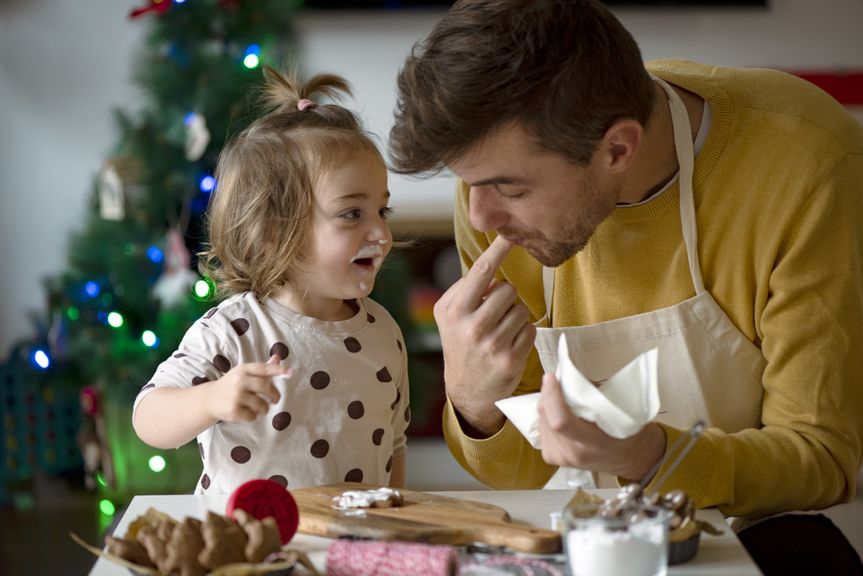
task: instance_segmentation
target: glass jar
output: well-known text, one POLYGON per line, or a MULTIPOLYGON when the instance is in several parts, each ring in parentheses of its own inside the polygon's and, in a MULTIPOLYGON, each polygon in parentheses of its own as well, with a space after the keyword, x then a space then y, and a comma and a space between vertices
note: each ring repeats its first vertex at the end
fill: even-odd
POLYGON ((563 524, 563 538, 565 551, 572 576, 666 576, 668 561, 668 527, 671 514, 667 509, 656 506, 641 507, 638 511, 619 515, 608 514, 606 510, 601 512, 597 504, 584 504, 569 507, 564 511, 563 524))

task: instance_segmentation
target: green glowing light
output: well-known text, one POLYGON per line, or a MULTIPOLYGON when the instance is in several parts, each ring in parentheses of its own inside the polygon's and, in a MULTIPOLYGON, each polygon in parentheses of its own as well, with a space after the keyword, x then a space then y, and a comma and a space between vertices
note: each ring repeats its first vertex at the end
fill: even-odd
POLYGON ((107 487, 107 484, 102 473, 100 472, 96 474, 96 480, 98 484, 104 487, 107 487))
POLYGON ((163 457, 159 455, 155 455, 150 458, 148 462, 149 467, 152 471, 157 473, 162 471, 166 468, 166 463, 163 457))
POLYGON ((256 68, 260 62, 259 58, 257 54, 249 54, 244 57, 243 62, 244 66, 249 69, 256 68))
POLYGON ((194 285, 194 294, 197 298, 202 300, 208 298, 212 293, 212 285, 208 279, 199 279, 194 285))
POLYGON ((141 334, 141 339, 144 345, 148 347, 154 347, 158 341, 158 339, 154 332, 150 330, 146 330, 141 334))
POLYGON ((123 325, 124 321, 122 314, 115 312, 109 312, 107 319, 109 325, 115 328, 119 328, 123 325))
POLYGON ((66 310, 66 314, 69 320, 76 321, 80 317, 80 313, 77 307, 71 306, 66 310))
POLYGON ((108 516, 113 516, 116 511, 114 504, 110 500, 106 499, 102 499, 99 503, 99 508, 101 513, 108 516))

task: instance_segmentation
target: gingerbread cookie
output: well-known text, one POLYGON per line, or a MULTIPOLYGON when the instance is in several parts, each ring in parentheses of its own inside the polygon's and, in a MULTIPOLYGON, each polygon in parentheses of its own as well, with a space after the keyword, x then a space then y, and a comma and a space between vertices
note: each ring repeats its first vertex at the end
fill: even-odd
POLYGON ((350 510, 366 508, 384 508, 397 507, 403 504, 403 496, 399 491, 386 487, 381 488, 366 490, 345 491, 339 496, 333 498, 333 507, 340 510, 350 510))
POLYGON ((178 571, 181 576, 203 576, 207 573, 207 569, 200 565, 198 557, 205 547, 205 543, 201 532, 202 522, 192 517, 186 517, 181 524, 174 529, 166 546, 168 571, 178 571))
POLYGON ((242 527, 222 516, 208 511, 206 518, 202 526, 202 534, 205 545, 198 558, 202 566, 212 569, 228 564, 241 563, 246 560, 245 549, 248 538, 242 527))
POLYGON ((269 516, 260 521, 241 509, 236 509, 233 516, 248 536, 248 541, 245 548, 246 559, 250 562, 259 563, 272 553, 278 551, 281 546, 281 538, 278 526, 273 518, 269 516))
POLYGON ((138 541, 118 538, 111 536, 106 536, 106 551, 111 554, 119 557, 134 564, 156 568, 155 564, 151 561, 145 548, 138 541))

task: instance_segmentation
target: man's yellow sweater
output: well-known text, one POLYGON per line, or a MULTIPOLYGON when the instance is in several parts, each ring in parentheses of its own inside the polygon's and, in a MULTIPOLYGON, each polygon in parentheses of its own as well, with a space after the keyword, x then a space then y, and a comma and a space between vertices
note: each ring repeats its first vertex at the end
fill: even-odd
MULTIPOLYGON (((713 117, 706 142, 695 161, 694 185, 699 255, 705 286, 738 329, 761 349, 767 363, 763 378, 762 428, 729 433, 709 428, 662 489, 682 488, 703 507, 717 506, 728 515, 755 517, 786 510, 823 508, 852 498, 863 451, 863 128, 836 102, 810 84, 778 71, 713 67, 685 61, 658 61, 647 64, 652 74, 703 97, 710 104, 713 117)), ((674 305, 694 295, 681 232, 678 188, 676 184, 645 204, 616 208, 583 249, 556 271, 554 327, 588 325, 674 305)), ((541 487, 554 471, 509 423, 493 437, 478 441, 464 435, 449 403, 444 414, 444 430, 449 447, 462 466, 483 482, 495 488, 541 487)), ((501 274, 517 291, 536 319, 544 315, 541 265, 517 247, 502 265, 501 274)), ((473 231, 468 221, 468 189, 462 184, 457 195, 455 221, 456 237, 464 266, 468 268, 494 237, 473 231)), ((539 390, 541 368, 534 351, 517 394, 539 390)), ((665 426, 669 445, 683 432, 665 426)))

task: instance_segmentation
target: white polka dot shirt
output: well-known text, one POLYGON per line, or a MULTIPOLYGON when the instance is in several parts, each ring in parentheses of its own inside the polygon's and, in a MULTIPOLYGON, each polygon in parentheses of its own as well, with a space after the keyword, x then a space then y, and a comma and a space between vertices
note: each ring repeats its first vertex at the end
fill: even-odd
POLYGON ((230 493, 243 482, 257 478, 269 478, 291 488, 346 481, 359 481, 387 486, 394 457, 405 452, 405 432, 410 419, 407 357, 401 330, 386 310, 369 298, 358 300, 359 313, 345 321, 329 322, 303 316, 268 298, 261 303, 251 291, 228 298, 193 324, 175 353, 158 367, 157 371, 135 400, 135 407, 153 389, 164 386, 189 387, 217 379, 239 363, 265 362, 275 353, 294 369, 290 378, 273 380, 282 398, 254 422, 220 422, 200 434, 197 440, 204 467, 195 494, 230 493))

